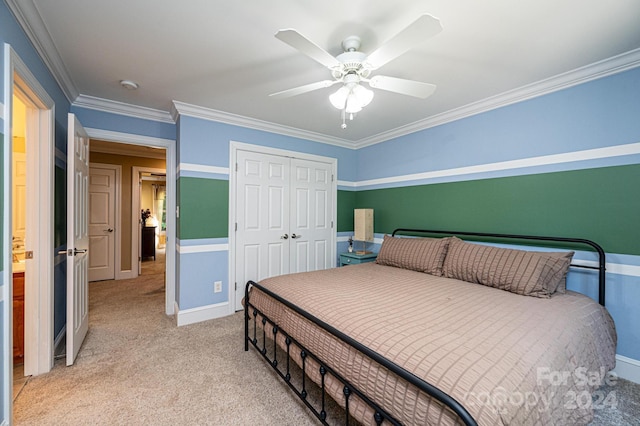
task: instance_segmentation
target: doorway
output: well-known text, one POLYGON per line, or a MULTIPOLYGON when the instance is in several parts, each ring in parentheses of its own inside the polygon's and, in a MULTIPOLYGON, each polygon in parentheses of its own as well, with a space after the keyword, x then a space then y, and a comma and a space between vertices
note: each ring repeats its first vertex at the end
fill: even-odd
MULTIPOLYGON (((172 316, 175 311, 175 213, 175 186, 176 152, 175 141, 171 140, 95 129, 86 129, 91 139, 91 162, 121 164, 121 218, 120 229, 121 243, 116 252, 120 254, 121 264, 120 272, 116 271, 116 279, 133 279, 139 275, 138 248, 140 244, 138 229, 141 218, 139 202, 137 181, 136 177, 142 169, 162 174, 164 183, 164 207, 166 212, 162 240, 158 237, 158 244, 164 242, 164 248, 165 298, 165 313, 172 316), (128 159, 126 164, 113 158, 125 155, 128 159), (158 163, 159 158, 164 161, 158 163)), ((114 233, 119 232, 116 227, 114 233)))
POLYGON ((13 399, 16 397, 26 382, 27 377, 24 373, 24 339, 25 335, 24 324, 24 311, 26 260, 26 217, 27 175, 26 145, 27 125, 27 106, 19 97, 14 95, 12 109, 12 139, 11 143, 12 161, 12 190, 11 207, 12 215, 11 219, 12 275, 11 283, 13 292, 12 301, 13 313, 12 317, 13 321, 13 348, 13 399))
POLYGON ((54 102, 13 49, 5 44, 5 82, 4 104, 7 112, 4 123, 4 134, 7 139, 4 148, 4 219, 5 238, 3 245, 7 258, 3 274, 5 305, 2 320, 3 352, 2 375, 5 379, 2 384, 2 404, 4 413, 11 413, 14 375, 18 381, 28 376, 49 372, 53 365, 53 279, 54 257, 50 254, 53 246, 54 212, 54 102), (16 366, 23 365, 22 370, 14 371, 14 339, 17 344, 15 362, 16 366), (8 263, 8 252, 13 260, 8 263), (14 271, 16 276, 14 292, 14 271))
POLYGON ((137 211, 141 213, 140 217, 138 258, 139 266, 139 275, 152 275, 163 273, 165 269, 166 228, 166 169, 133 168, 137 171, 138 187, 137 211))

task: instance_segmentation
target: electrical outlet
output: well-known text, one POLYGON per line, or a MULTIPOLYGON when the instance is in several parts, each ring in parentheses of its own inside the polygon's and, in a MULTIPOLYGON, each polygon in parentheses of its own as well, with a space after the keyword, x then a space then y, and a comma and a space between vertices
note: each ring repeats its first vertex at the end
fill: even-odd
POLYGON ((214 293, 218 293, 222 291, 222 281, 218 281, 214 282, 214 293))

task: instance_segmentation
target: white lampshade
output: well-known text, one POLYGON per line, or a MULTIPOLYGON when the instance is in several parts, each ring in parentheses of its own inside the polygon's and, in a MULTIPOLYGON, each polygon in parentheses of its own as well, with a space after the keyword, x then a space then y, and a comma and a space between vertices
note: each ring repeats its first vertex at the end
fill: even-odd
POLYGON ((344 109, 346 104, 347 98, 351 91, 345 86, 340 87, 336 92, 329 96, 330 101, 335 108, 342 110, 344 109))
POLYGON ((356 96, 354 96, 352 92, 347 98, 345 112, 348 113, 353 114, 358 112, 362 110, 362 107, 359 101, 356 96))

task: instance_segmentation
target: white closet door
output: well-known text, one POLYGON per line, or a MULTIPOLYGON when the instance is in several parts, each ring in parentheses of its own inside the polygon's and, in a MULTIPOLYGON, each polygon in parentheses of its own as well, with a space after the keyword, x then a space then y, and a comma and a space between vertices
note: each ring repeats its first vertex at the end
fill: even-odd
POLYGON ((291 265, 290 272, 303 272, 331 268, 331 236, 332 198, 331 194, 332 186, 331 178, 332 170, 331 164, 299 159, 291 159, 291 220, 290 224, 291 242, 291 265))
POLYGON ((288 158, 272 155, 238 150, 237 158, 236 211, 237 218, 236 245, 236 281, 238 285, 236 292, 236 308, 240 309, 245 285, 248 280, 258 281, 265 278, 288 273, 290 256, 289 249, 289 214, 290 162, 288 158))

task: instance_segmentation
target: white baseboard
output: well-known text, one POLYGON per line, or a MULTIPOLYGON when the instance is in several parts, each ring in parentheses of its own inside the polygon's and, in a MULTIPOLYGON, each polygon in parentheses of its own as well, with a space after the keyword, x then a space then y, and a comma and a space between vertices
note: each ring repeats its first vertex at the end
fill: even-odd
POLYGON ((640 361, 620 355, 616 355, 616 366, 613 371, 621 378, 640 384, 640 361))
POLYGON ((229 302, 224 302, 222 303, 214 304, 190 309, 180 310, 178 305, 176 302, 174 311, 176 315, 177 326, 181 326, 217 318, 229 315, 229 302))
POLYGON ((116 272, 116 276, 115 279, 117 280, 132 279, 137 278, 137 275, 134 270, 122 270, 116 272))

